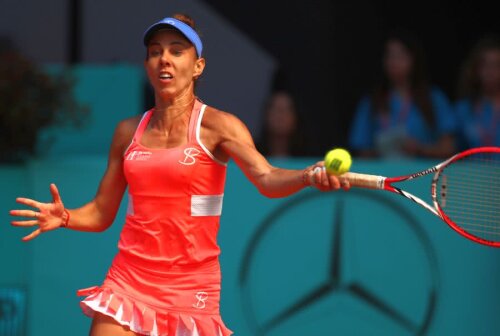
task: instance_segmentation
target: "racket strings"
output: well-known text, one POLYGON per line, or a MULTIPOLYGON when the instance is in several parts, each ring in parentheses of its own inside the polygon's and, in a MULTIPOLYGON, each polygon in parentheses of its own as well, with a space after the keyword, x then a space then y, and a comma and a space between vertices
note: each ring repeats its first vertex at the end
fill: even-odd
MULTIPOLYGON (((492 180, 489 181, 493 183, 496 179, 498 181, 500 178, 500 170, 499 168, 498 172, 489 172, 487 177, 492 180)), ((468 180, 471 178, 464 172, 465 173, 456 173, 456 177, 460 177, 460 175, 464 175, 461 177, 467 182, 472 182, 468 180)), ((499 184, 497 183, 496 183, 497 185, 499 184)))
POLYGON ((451 164, 443 169, 439 176, 437 200, 441 208, 448 218, 463 230, 477 237, 490 241, 500 242, 500 153, 477 153, 465 157, 451 164))
MULTIPOLYGON (((474 218, 483 219, 487 220, 488 219, 496 218, 497 216, 495 212, 489 209, 484 209, 478 208, 472 211, 468 210, 465 210, 462 208, 450 206, 445 206, 448 214, 450 211, 454 211, 454 213, 459 214, 463 216, 465 216, 469 215, 474 218), (481 210, 483 211, 477 211, 479 210, 477 209, 481 210)), ((469 224, 472 225, 474 224, 469 224)))
MULTIPOLYGON (((485 194, 484 192, 480 191, 471 191, 466 194, 462 195, 454 195, 453 197, 457 199, 469 200, 472 197, 474 197, 476 203, 481 203, 479 202, 487 203, 489 204, 491 200, 491 194, 485 194)), ((449 195, 449 191, 447 190, 442 192, 441 193, 441 197, 445 197, 449 195)), ((469 186, 464 184, 460 186, 462 190, 464 190, 468 188, 474 186, 469 186)), ((455 188, 450 192, 454 192, 457 190, 455 185, 455 188)))
MULTIPOLYGON (((490 194, 485 194, 474 192, 470 192, 466 194, 462 195, 453 195, 450 193, 455 193, 459 189, 455 188, 448 191, 448 189, 445 193, 441 193, 441 197, 448 199, 459 200, 463 202, 468 202, 472 198, 474 198, 474 204, 479 206, 484 205, 490 205, 493 197, 497 199, 499 198, 499 194, 489 193, 490 194)), ((460 189, 463 190, 467 189, 467 185, 460 189)))

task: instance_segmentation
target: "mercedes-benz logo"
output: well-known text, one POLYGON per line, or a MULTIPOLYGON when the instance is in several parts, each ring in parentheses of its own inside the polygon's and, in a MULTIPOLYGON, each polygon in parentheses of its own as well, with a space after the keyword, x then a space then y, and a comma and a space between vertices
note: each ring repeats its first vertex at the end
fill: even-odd
POLYGON ((314 191, 302 193, 286 202, 270 214, 257 229, 246 250, 240 270, 240 284, 246 320, 256 336, 273 335, 325 335, 325 331, 332 335, 372 335, 377 334, 424 335, 431 324, 437 300, 438 276, 435 253, 426 233, 413 215, 398 203, 383 194, 364 190, 352 190, 348 193, 321 193, 314 191))

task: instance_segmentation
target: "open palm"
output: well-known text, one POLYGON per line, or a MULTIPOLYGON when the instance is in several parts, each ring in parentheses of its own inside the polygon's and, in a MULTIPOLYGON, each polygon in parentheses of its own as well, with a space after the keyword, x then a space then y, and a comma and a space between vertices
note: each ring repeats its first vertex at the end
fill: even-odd
POLYGON ((50 189, 53 199, 53 203, 43 203, 27 198, 17 198, 15 202, 39 209, 38 211, 32 210, 11 210, 10 215, 14 216, 32 218, 28 220, 20 220, 11 222, 12 225, 26 227, 38 226, 38 228, 27 236, 23 237, 23 241, 28 241, 36 237, 43 232, 44 232, 56 229, 63 225, 64 207, 58 190, 55 184, 51 184, 50 189))

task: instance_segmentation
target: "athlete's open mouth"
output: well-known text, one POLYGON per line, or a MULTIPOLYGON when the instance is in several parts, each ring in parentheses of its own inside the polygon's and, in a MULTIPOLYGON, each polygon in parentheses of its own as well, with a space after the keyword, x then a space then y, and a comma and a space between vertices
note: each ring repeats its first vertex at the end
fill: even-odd
POLYGON ((159 77, 161 78, 159 79, 171 79, 174 77, 169 73, 161 73, 159 77))

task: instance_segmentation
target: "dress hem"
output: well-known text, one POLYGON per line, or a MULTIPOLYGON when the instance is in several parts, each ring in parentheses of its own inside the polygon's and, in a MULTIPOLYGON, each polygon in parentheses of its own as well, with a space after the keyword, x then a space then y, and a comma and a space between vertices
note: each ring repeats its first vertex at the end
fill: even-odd
POLYGON ((107 287, 94 287, 78 291, 79 296, 89 295, 84 299, 80 303, 83 313, 92 318, 96 312, 106 315, 114 319, 119 323, 128 327, 132 331, 142 335, 157 336, 179 336, 179 329, 184 329, 183 336, 230 336, 233 332, 225 326, 219 314, 196 313, 172 310, 165 310, 155 309, 132 298, 118 292, 114 291, 107 287))

